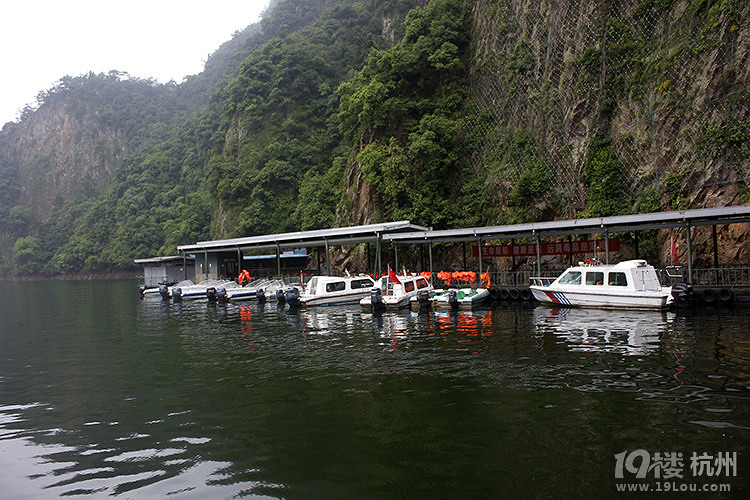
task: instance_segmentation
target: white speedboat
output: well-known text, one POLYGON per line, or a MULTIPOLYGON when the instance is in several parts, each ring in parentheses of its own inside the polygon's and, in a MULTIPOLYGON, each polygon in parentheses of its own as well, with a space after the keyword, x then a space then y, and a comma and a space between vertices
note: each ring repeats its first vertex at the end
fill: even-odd
POLYGON ((369 295, 360 300, 360 304, 363 309, 367 311, 378 310, 395 310, 409 307, 411 297, 417 297, 418 293, 428 294, 433 288, 431 284, 422 276, 397 276, 395 281, 386 275, 382 277, 376 282, 374 287, 370 290, 369 295))
POLYGON ((176 286, 172 288, 172 298, 175 300, 197 300, 204 299, 215 300, 217 291, 222 288, 226 290, 240 286, 235 281, 229 280, 206 280, 198 284, 182 288, 176 286))
POLYGON ((286 290, 285 299, 290 306, 314 307, 321 306, 332 306, 358 303, 364 296, 369 295, 371 289, 375 283, 372 277, 365 275, 340 277, 326 276, 316 276, 310 279, 302 291, 295 287, 286 290))
POLYGON ((429 301, 434 309, 462 309, 469 310, 486 302, 490 297, 490 291, 486 288, 452 288, 436 290, 430 294, 429 301))
POLYGON ((165 300, 172 298, 172 290, 175 288, 182 288, 195 285, 191 280, 184 280, 170 286, 162 284, 157 287, 150 287, 142 290, 142 298, 159 298, 165 300))
POLYGON ((260 301, 275 297, 275 292, 285 287, 284 281, 279 280, 259 279, 242 286, 232 287, 225 289, 224 293, 226 300, 234 302, 256 300, 260 301))
POLYGON ((571 267, 549 284, 549 278, 531 278, 532 282, 530 289, 536 299, 543 303, 559 306, 570 306, 604 308, 649 309, 662 309, 671 305, 674 301, 671 292, 671 287, 662 287, 654 268, 644 260, 630 260, 613 265, 603 265, 595 261, 582 263, 577 266, 571 267))

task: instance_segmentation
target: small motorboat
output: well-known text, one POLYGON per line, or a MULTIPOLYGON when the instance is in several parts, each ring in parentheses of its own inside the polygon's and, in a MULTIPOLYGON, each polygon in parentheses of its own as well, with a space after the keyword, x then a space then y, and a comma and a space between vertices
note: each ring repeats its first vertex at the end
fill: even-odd
POLYGON ((450 288, 448 289, 439 289, 430 293, 429 302, 434 309, 459 309, 470 310, 485 303, 490 297, 490 291, 486 288, 450 288))
POLYGON ((409 276, 410 275, 393 276, 385 275, 376 282, 374 287, 370 290, 369 295, 360 300, 360 304, 364 311, 385 310, 395 310, 409 307, 411 298, 421 293, 424 297, 433 289, 432 285, 422 276, 415 275, 409 276))
POLYGON ((375 282, 369 275, 350 276, 343 277, 325 276, 316 276, 311 278, 302 291, 296 287, 288 288, 285 292, 285 300, 291 306, 313 307, 322 306, 332 306, 359 303, 362 298, 368 295, 375 282))
POLYGON ((165 283, 160 284, 158 287, 150 287, 142 289, 141 294, 143 299, 152 298, 159 298, 165 300, 172 298, 172 290, 175 288, 183 288, 195 285, 191 280, 184 280, 170 285, 165 283))
POLYGON ((604 265, 595 259, 569 268, 553 281, 549 278, 531 277, 532 283, 529 288, 538 302, 560 306, 638 309, 662 309, 673 304, 672 287, 662 287, 654 268, 644 260, 629 260, 613 265, 604 265))
POLYGON ((259 279, 251 282, 243 286, 229 287, 223 292, 226 300, 234 302, 256 300, 260 301, 264 300, 268 300, 275 296, 275 292, 282 289, 286 286, 284 282, 280 280, 259 279))
POLYGON ((196 300, 207 299, 211 301, 217 300, 217 291, 221 289, 227 290, 234 288, 239 287, 239 284, 232 280, 206 280, 200 283, 182 288, 175 285, 172 289, 172 296, 173 300, 196 300))

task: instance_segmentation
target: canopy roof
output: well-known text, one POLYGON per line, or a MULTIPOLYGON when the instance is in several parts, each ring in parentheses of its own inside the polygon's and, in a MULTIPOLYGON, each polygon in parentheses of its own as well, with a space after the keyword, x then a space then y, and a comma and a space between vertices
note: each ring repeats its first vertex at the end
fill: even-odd
POLYGON ((450 242, 537 237, 546 237, 576 234, 587 234, 611 232, 637 231, 680 227, 750 222, 750 205, 725 207, 605 217, 542 222, 448 230, 427 230, 384 234, 382 239, 400 243, 450 242))
MULTIPOLYGON (((182 264, 186 258, 181 255, 177 255, 175 256, 151 257, 152 258, 135 259, 134 262, 140 264, 153 264, 155 265, 160 264, 173 263, 182 264)), ((192 260, 192 258, 188 257, 188 260, 192 260)))
POLYGON ((201 241, 194 244, 177 247, 179 253, 238 251, 283 248, 310 247, 317 246, 352 244, 375 242, 387 235, 402 232, 428 231, 429 228, 413 224, 408 221, 395 222, 336 228, 255 236, 221 240, 201 241))

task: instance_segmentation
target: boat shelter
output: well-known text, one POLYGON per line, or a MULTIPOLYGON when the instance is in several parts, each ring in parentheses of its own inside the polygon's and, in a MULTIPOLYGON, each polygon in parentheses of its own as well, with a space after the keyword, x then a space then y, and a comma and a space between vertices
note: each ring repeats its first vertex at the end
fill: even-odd
POLYGON ((239 272, 238 263, 244 262, 244 255, 260 251, 274 250, 276 258, 276 274, 281 275, 283 250, 316 247, 325 247, 326 269, 331 270, 329 246, 371 243, 376 244, 375 269, 379 271, 381 267, 381 244, 385 237, 403 232, 411 233, 428 231, 429 228, 413 224, 408 221, 395 222, 295 232, 263 235, 220 240, 202 241, 189 245, 177 246, 178 253, 183 256, 193 256, 195 260, 195 276, 196 280, 216 279, 222 276, 236 276, 239 272))
POLYGON ((144 280, 146 287, 157 286, 162 283, 174 283, 184 279, 188 279, 193 280, 195 275, 195 267, 193 258, 178 255, 176 256, 156 257, 140 259, 135 259, 133 262, 144 265, 144 280))
MULTIPOLYGON (((432 272, 432 243, 462 242, 475 241, 481 250, 483 242, 494 240, 532 238, 536 240, 536 256, 537 274, 541 275, 541 238, 556 237, 570 235, 603 234, 605 243, 604 253, 606 261, 609 262, 609 234, 617 232, 656 230, 674 228, 683 228, 686 235, 688 280, 692 283, 692 264, 691 231, 693 227, 711 225, 713 230, 714 257, 717 261, 717 246, 716 225, 750 222, 750 206, 731 206, 723 207, 592 218, 564 220, 447 230, 424 230, 383 234, 383 240, 399 244, 430 244, 430 272, 432 272)), ((479 268, 482 273, 482 252, 479 251, 479 268)))

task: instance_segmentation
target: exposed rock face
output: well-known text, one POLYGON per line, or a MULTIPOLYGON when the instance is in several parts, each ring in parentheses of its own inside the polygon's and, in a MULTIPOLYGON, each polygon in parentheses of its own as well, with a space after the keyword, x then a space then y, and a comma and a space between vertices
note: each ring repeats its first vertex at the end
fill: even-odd
POLYGON ((126 153, 119 133, 113 128, 101 127, 89 113, 71 113, 62 101, 42 107, 18 124, 12 149, 17 161, 21 191, 19 203, 32 208, 35 218, 42 219, 48 215, 54 207, 75 196, 96 196, 101 193, 111 180, 117 166, 126 153))

